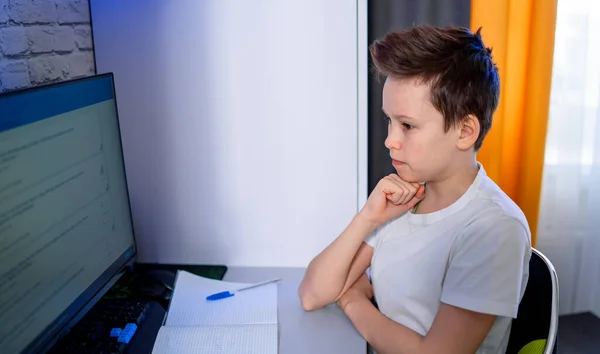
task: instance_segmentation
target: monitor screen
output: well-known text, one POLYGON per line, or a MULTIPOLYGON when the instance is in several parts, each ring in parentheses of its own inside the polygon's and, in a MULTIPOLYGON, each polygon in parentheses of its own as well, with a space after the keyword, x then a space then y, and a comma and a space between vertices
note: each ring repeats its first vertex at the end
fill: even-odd
POLYGON ((0 348, 7 353, 19 353, 54 336, 81 311, 136 254, 112 74, 104 74, 0 95, 0 348))

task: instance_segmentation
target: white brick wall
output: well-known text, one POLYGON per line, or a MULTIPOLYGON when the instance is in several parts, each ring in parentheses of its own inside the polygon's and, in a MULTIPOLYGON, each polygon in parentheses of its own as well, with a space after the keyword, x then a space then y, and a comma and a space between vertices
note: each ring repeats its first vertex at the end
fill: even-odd
POLYGON ((0 0, 0 92, 90 75, 94 73, 93 51, 88 0, 0 0))

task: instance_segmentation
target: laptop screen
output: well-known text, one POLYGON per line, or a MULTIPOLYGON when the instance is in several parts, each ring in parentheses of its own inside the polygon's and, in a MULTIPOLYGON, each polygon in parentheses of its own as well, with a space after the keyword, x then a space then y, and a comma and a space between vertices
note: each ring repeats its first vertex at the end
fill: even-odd
POLYGON ((33 350, 57 335, 107 284, 136 254, 112 74, 104 74, 0 95, 0 347, 3 352, 12 353, 33 350))

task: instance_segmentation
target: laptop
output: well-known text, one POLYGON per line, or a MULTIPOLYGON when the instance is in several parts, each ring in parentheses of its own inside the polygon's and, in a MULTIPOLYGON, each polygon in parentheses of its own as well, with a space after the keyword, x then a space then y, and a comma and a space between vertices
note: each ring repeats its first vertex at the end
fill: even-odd
POLYGON ((155 337, 165 315, 164 309, 157 302, 134 299, 107 299, 104 294, 136 263, 137 255, 122 147, 113 73, 108 73, 0 94, 0 348, 3 353, 151 353, 155 337))

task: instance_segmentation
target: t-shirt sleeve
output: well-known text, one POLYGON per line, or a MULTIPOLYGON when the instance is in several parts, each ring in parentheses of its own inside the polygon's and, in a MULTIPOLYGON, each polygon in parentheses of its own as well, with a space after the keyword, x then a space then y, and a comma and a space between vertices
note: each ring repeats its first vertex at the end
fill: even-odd
POLYGON ((364 241, 366 243, 372 247, 375 248, 376 242, 377 244, 377 239, 380 229, 381 228, 378 228, 376 229, 368 235, 364 241))
POLYGON ((458 237, 451 253, 446 275, 443 283, 442 302, 458 307, 477 312, 516 318, 520 301, 528 276, 529 261, 531 254, 530 234, 528 229, 520 222, 514 218, 506 217, 491 223, 480 223, 470 226, 458 237))
POLYGON ((382 234, 394 220, 391 220, 381 225, 373 231, 365 238, 364 242, 371 246, 371 247, 375 248, 378 241, 381 237, 382 234))

